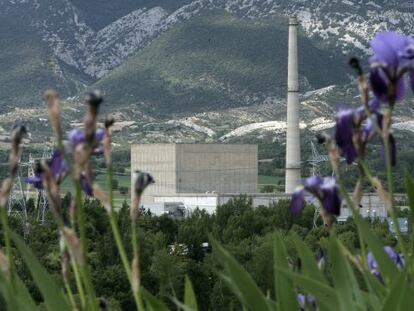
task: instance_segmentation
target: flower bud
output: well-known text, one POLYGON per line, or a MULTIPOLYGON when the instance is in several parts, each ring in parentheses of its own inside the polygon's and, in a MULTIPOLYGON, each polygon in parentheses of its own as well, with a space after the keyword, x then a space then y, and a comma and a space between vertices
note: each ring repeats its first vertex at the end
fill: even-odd
POLYGON ((148 185, 155 183, 155 181, 152 176, 148 173, 137 170, 138 171, 135 171, 133 176, 134 184, 134 190, 137 195, 141 195, 148 185))
POLYGON ((103 101, 103 98, 101 92, 98 90, 94 90, 87 95, 86 100, 87 104, 93 107, 98 108, 100 108, 99 107, 103 101))
POLYGON ((25 126, 23 125, 15 125, 12 130, 11 133, 11 150, 9 158, 10 169, 12 176, 15 176, 17 172, 20 155, 19 153, 20 151, 20 145, 22 141, 24 136, 27 134, 27 130, 25 126))
POLYGON ((331 137, 325 132, 320 132, 322 133, 318 133, 316 137, 318 145, 319 144, 323 144, 331 140, 331 137))
POLYGON ((103 100, 101 93, 96 90, 88 94, 86 98, 86 102, 89 106, 89 108, 85 115, 84 122, 85 132, 85 136, 86 142, 90 148, 88 149, 92 149, 93 145, 95 134, 97 122, 97 118, 99 107, 103 100))
POLYGON ((352 57, 349 62, 349 65, 356 71, 358 75, 362 75, 363 73, 362 69, 360 65, 360 63, 358 59, 359 58, 353 57, 352 57))
POLYGON ((60 117, 60 111, 59 96, 57 92, 53 90, 49 90, 45 92, 45 97, 47 104, 48 114, 51 126, 55 134, 57 141, 59 141, 62 139, 62 135, 60 117))
POLYGON ((111 116, 107 116, 104 123, 105 128, 108 129, 114 125, 115 121, 115 119, 111 116))
POLYGON ((13 145, 20 145, 22 140, 27 133, 27 130, 25 126, 17 124, 13 126, 11 133, 11 140, 13 145))
POLYGON ((6 178, 8 179, 3 180, 0 191, 0 208, 5 208, 8 202, 9 195, 11 191, 12 185, 12 179, 10 178, 6 178))

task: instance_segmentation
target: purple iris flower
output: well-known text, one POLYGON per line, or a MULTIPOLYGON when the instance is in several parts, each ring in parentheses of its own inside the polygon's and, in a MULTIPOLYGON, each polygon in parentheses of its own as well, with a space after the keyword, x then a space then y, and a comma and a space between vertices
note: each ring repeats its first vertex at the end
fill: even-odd
MULTIPOLYGON (((86 143, 86 135, 84 129, 76 128, 75 128, 68 133, 68 139, 70 143, 71 148, 69 149, 74 150, 79 144, 83 143, 86 143)), ((103 151, 102 142, 105 135, 105 130, 100 128, 99 128, 95 131, 95 135, 93 144, 94 150, 94 154, 102 154, 103 151)))
POLYGON ((337 187, 335 178, 331 177, 327 177, 323 178, 319 176, 312 176, 306 180, 303 187, 297 190, 293 193, 290 207, 290 211, 294 214, 298 213, 304 208, 305 204, 305 192, 308 192, 317 198, 320 202, 325 211, 333 215, 339 215, 342 201, 337 187))
POLYGON ((345 157, 348 164, 352 164, 357 157, 357 151, 354 145, 353 138, 354 128, 356 119, 355 110, 353 109, 344 109, 338 111, 336 118, 336 126, 335 139, 343 157, 345 157))
POLYGON ((303 294, 299 293, 298 295, 297 293, 297 298, 299 306, 301 309, 305 309, 306 305, 306 296, 303 294))
MULTIPOLYGON (((58 184, 60 184, 66 176, 68 172, 68 168, 62 154, 59 150, 54 150, 51 159, 47 160, 47 164, 50 170, 53 177, 58 184)), ((41 166, 37 164, 35 172, 35 175, 27 178, 27 183, 32 184, 35 188, 39 189, 43 189, 43 172, 41 166)))
MULTIPOLYGON (((340 150, 341 156, 343 156, 348 164, 352 164, 358 156, 357 147, 361 149, 365 146, 354 146, 356 142, 354 139, 356 135, 360 135, 360 139, 358 140, 361 144, 365 144, 368 140, 374 129, 370 120, 367 120, 364 125, 365 113, 363 106, 355 109, 349 108, 339 110, 336 117, 336 123, 335 140, 340 150)), ((380 104, 376 99, 370 102, 369 109, 374 112, 380 104)))
POLYGON ((298 295, 297 293, 297 298, 300 310, 315 310, 317 309, 315 297, 311 295, 306 295, 299 293, 298 295))
MULTIPOLYGON (((63 156, 59 150, 54 150, 51 158, 46 162, 56 183, 60 184, 68 174, 68 167, 65 161, 63 156)), ((35 173, 33 176, 29 176, 26 180, 26 182, 33 185, 37 189, 43 189, 43 182, 44 174, 42 168, 40 164, 36 165, 35 173)), ((93 194, 92 187, 90 183, 85 176, 81 175, 81 185, 83 190, 86 195, 92 196, 93 194)))
POLYGON ((371 46, 375 54, 370 59, 372 67, 370 78, 372 89, 377 98, 384 102, 392 100, 397 101, 402 99, 405 93, 405 82, 404 77, 401 73, 404 68, 409 68, 410 64, 414 58, 414 42, 412 38, 395 32, 386 31, 377 34, 375 38, 371 42, 371 46), (390 85, 394 85, 395 89, 392 95, 390 93, 390 85))
MULTIPOLYGON (((402 269, 404 266, 404 260, 403 256, 394 251, 392 247, 390 246, 385 246, 384 249, 387 254, 391 260, 398 268, 402 269)), ((368 266, 372 274, 373 274, 377 277, 380 278, 381 276, 378 265, 376 261, 372 252, 367 253, 367 260, 368 266)))

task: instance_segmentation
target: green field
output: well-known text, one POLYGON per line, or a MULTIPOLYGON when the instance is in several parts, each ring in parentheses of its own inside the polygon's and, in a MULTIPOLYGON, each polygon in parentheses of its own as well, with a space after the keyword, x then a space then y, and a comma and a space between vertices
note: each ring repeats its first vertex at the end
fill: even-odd
POLYGON ((275 186, 277 190, 282 191, 284 187, 283 180, 284 182, 284 179, 278 176, 269 176, 259 175, 258 178, 258 191, 260 192, 264 186, 275 186))
MULTIPOLYGON (((131 198, 130 191, 130 176, 128 175, 116 175, 115 174, 114 179, 118 180, 118 187, 127 187, 129 192, 125 195, 120 194, 118 190, 114 190, 114 198, 115 206, 120 207, 124 201, 130 202, 130 196, 131 198)), ((99 184, 106 192, 108 188, 107 185, 107 176, 104 174, 100 174, 95 177, 95 182, 99 184)), ((72 185, 70 179, 66 179, 62 185, 61 188, 61 193, 65 193, 72 190, 72 185)))
MULTIPOLYGON (((118 190, 114 190, 114 194, 115 206, 120 207, 125 200, 129 204, 131 195, 130 192, 131 183, 130 185, 130 175, 115 175, 114 177, 118 182, 120 187, 128 187, 128 194, 124 195, 120 194, 118 190)), ((284 186, 283 183, 283 178, 276 176, 268 176, 258 175, 258 191, 260 192, 263 187, 267 185, 275 186, 277 190, 282 191, 284 186)), ((107 178, 105 174, 100 174, 95 177, 95 182, 97 182, 103 189, 107 190, 107 178)), ((62 193, 65 193, 73 189, 69 179, 67 178, 61 187, 62 193)))

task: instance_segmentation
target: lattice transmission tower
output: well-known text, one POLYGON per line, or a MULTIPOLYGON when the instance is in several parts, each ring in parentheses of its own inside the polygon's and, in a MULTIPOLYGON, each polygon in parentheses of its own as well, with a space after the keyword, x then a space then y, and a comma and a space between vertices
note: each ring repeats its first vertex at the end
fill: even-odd
MULTIPOLYGON (((316 176, 320 175, 320 163, 324 163, 329 161, 329 157, 327 155, 323 155, 319 152, 314 143, 314 142, 311 141, 311 157, 307 162, 311 165, 310 170, 310 175, 312 176, 316 176)), ((315 208, 313 220, 313 228, 316 228, 319 217, 321 217, 320 212, 320 208, 321 208, 319 203, 317 203, 316 205, 315 203, 315 208)))
POLYGON ((20 218, 25 226, 27 225, 28 216, 27 205, 27 198, 30 192, 36 192, 35 208, 37 209, 37 221, 43 224, 45 220, 45 215, 48 205, 46 194, 44 190, 38 190, 26 185, 26 178, 35 175, 35 169, 38 162, 47 159, 51 158, 51 153, 49 150, 45 150, 41 157, 35 158, 30 153, 28 162, 19 161, 18 170, 17 175, 16 175, 8 203, 8 214, 16 216, 20 218))
MULTIPOLYGON (((37 191, 37 195, 35 208, 37 209, 37 221, 41 223, 42 224, 44 224, 45 220, 45 215, 47 211, 48 207, 48 203, 47 196, 45 190, 41 189, 36 189, 37 191)), ((34 158, 31 153, 30 155, 29 153, 28 170, 28 176, 34 176, 35 174, 36 169, 36 165, 40 162, 44 160, 50 159, 51 155, 51 153, 49 150, 45 150, 40 158, 34 158)))
POLYGON ((20 217, 25 225, 27 221, 27 214, 26 195, 23 186, 21 175, 21 170, 22 168, 19 163, 18 173, 15 178, 9 198, 8 205, 8 215, 10 216, 12 215, 20 217))

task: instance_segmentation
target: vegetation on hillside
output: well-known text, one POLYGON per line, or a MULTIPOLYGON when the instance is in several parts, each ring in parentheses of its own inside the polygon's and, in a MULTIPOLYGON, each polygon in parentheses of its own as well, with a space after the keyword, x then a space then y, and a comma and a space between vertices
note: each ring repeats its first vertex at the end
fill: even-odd
MULTIPOLYGON (((195 210, 189 218, 175 221, 167 216, 155 217, 143 212, 140 217, 139 233, 141 249, 142 277, 143 286, 174 310, 173 297, 183 301, 185 275, 191 279, 198 299, 199 310, 222 310, 237 309, 241 307, 235 295, 228 290, 225 284, 216 273, 221 261, 211 252, 211 238, 219 241, 247 270, 263 291, 272 290, 274 286, 272 272, 274 234, 280 231, 286 244, 289 257, 292 263, 298 261, 298 253, 294 246, 294 239, 299 236, 317 256, 321 250, 327 251, 329 233, 319 220, 318 228, 313 228, 314 207, 309 205, 299 217, 294 217, 289 213, 289 201, 283 201, 268 207, 252 208, 248 197, 240 197, 218 208, 215 215, 209 215, 205 211, 195 210)), ((93 282, 96 286, 97 296, 103 297, 114 310, 134 310, 134 304, 125 274, 111 233, 108 229, 110 225, 102 207, 97 201, 86 201, 85 205, 88 222, 87 233, 89 247, 87 257, 93 268, 93 282)), ((56 238, 58 230, 51 214, 48 213, 46 225, 40 226, 35 222, 36 210, 30 214, 31 223, 26 242, 47 269, 57 280, 61 280, 59 260, 59 246, 56 238)), ((351 250, 357 251, 360 247, 355 224, 351 221, 337 228, 338 237, 343 244, 351 250)), ((16 264, 19 274, 39 303, 43 300, 21 258, 16 257, 16 264)), ((119 212, 118 223, 121 229, 123 243, 128 246, 130 239, 129 216, 129 206, 125 205, 119 212)), ((373 229, 385 244, 396 245, 395 237, 389 233, 388 224, 376 221, 372 223, 373 229)), ((23 235, 23 229, 18 217, 14 218, 12 228, 23 235)), ((64 201, 64 211, 68 212, 70 199, 66 197, 64 201)), ((127 246, 128 256, 133 251, 127 246)))
MULTIPOLYGON (((94 88, 111 90, 107 95, 108 101, 121 106, 125 104, 138 104, 137 108, 157 114, 204 111, 260 103, 270 96, 285 97, 287 69, 286 63, 287 55, 287 32, 285 19, 262 21, 243 19, 231 15, 214 12, 187 21, 166 32, 144 49, 95 84, 94 88)), ((302 81, 305 90, 309 83, 315 88, 327 86, 334 80, 339 82, 347 80, 345 66, 339 66, 334 73, 330 68, 339 63, 345 64, 345 57, 319 49, 307 37, 300 35, 299 40, 299 48, 307 52, 299 54, 300 73, 307 79, 302 81)))

